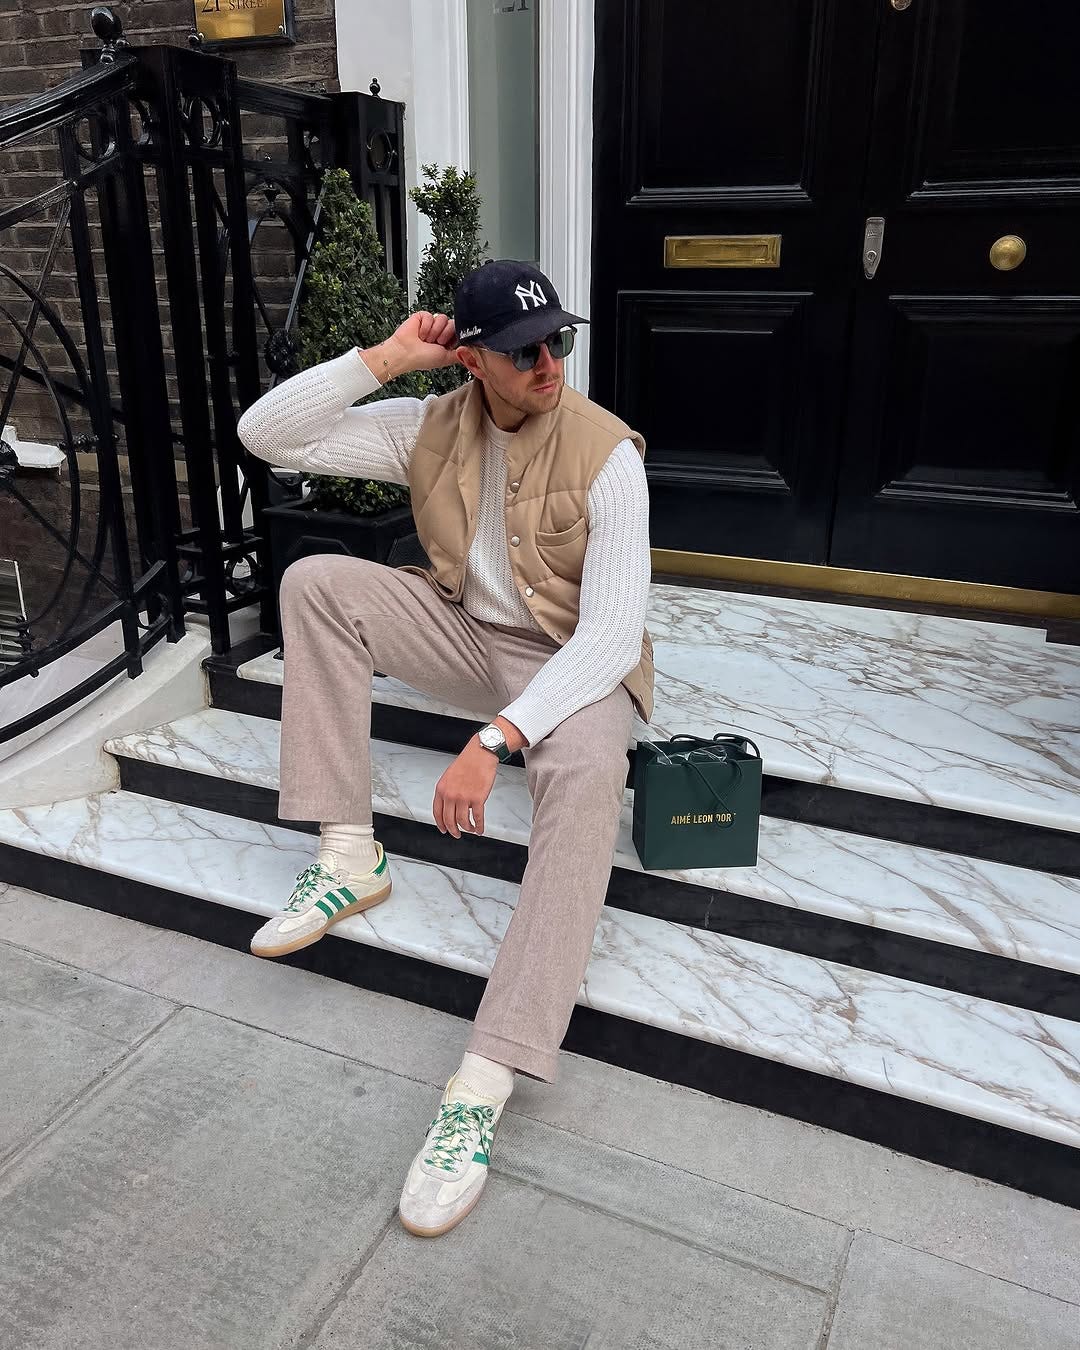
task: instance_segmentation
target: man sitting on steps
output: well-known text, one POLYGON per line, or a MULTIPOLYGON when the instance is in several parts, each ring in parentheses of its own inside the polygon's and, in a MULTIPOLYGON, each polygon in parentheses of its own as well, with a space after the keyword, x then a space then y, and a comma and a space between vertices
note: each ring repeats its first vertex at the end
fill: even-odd
POLYGON ((484 810, 500 761, 522 748, 533 809, 528 866, 459 1070, 452 1077, 403 1187, 399 1214, 407 1230, 430 1237, 446 1231, 471 1212, 485 1184, 494 1133, 518 1072, 550 1082, 586 966, 610 875, 624 790, 633 713, 651 715, 653 670, 645 617, 650 579, 647 487, 641 438, 611 414, 564 385, 564 362, 580 319, 565 312, 551 282, 531 264, 504 260, 483 265, 463 279, 455 300, 455 322, 443 315, 413 314, 385 342, 303 371, 262 397, 241 419, 239 434, 253 454, 287 469, 408 484, 417 531, 432 567, 398 569, 337 555, 307 557, 288 568, 279 594, 285 653, 280 756, 280 818, 322 821, 318 858, 301 875, 284 911, 259 929, 250 947, 257 956, 277 957, 317 941, 337 919, 384 901, 392 891, 388 860, 373 836, 369 740, 374 669, 490 720, 439 779, 432 806, 436 826, 455 838, 484 832, 484 810), (449 395, 352 405, 406 371, 438 369, 460 360, 474 379, 449 395))

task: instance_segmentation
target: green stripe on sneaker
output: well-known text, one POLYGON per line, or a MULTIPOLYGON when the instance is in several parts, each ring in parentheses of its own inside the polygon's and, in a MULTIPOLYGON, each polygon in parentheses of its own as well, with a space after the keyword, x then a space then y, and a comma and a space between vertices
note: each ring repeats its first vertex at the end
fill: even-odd
POLYGON ((385 853, 377 867, 373 869, 373 875, 378 876, 382 875, 387 869, 387 859, 385 853))
POLYGON ((334 917, 335 911, 323 900, 321 899, 315 902, 315 907, 319 909, 328 918, 334 917))
POLYGON ((356 902, 356 897, 348 888, 343 886, 340 890, 340 895, 344 897, 347 904, 351 904, 356 902))
POLYGON ((474 1155, 472 1161, 484 1164, 485 1165, 489 1165, 489 1158, 487 1154, 478 1150, 474 1155))
POLYGON ((324 895, 324 899, 334 906, 335 911, 339 912, 345 907, 345 903, 334 891, 327 891, 324 895))

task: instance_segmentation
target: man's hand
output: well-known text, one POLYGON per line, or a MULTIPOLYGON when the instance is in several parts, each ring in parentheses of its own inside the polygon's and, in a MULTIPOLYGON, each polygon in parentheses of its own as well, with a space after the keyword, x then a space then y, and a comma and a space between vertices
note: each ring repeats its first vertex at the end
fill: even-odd
MULTIPOLYGON (((484 807, 493 787, 499 762, 496 756, 482 746, 477 736, 473 736, 461 753, 441 778, 437 786, 433 806, 433 815, 440 832, 448 832, 459 839, 462 832, 484 834, 484 807)), ((516 752, 529 744, 526 738, 514 724, 500 716, 493 721, 503 732, 509 749, 516 752)))
POLYGON ((453 321, 445 315, 418 312, 406 319, 386 341, 361 353, 365 362, 382 383, 412 371, 437 369, 457 364, 457 339, 453 321))
POLYGON ((477 738, 473 737, 458 757, 442 776, 437 784, 433 805, 434 820, 440 831, 459 839, 462 832, 482 835, 484 831, 484 807, 494 785, 498 763, 497 758, 481 746, 477 738))

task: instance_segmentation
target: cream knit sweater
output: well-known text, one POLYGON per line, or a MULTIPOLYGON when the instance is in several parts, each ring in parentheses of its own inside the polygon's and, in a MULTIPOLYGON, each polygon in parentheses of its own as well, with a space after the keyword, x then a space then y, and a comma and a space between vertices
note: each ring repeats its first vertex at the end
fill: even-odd
MULTIPOLYGON (((573 713, 611 693, 639 661, 651 573, 648 527, 649 508, 647 482, 642 459, 628 440, 616 446, 588 493, 588 537, 576 631, 502 713, 534 745, 573 713)), ((350 406, 378 389, 379 383, 355 350, 298 374, 264 395, 240 418, 239 435, 253 455, 293 471, 356 477, 406 484, 408 461, 424 418, 425 402, 412 399, 385 400, 361 407, 350 406)), ((484 443, 476 449, 483 456, 477 530, 468 556, 462 604, 478 620, 541 631, 516 590, 510 564, 503 512, 507 483, 506 450, 512 438, 486 419, 484 443)))

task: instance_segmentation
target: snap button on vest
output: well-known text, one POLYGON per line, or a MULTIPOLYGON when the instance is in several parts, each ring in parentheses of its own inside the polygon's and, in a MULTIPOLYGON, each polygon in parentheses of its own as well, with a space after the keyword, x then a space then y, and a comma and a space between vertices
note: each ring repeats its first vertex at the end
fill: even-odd
POLYGON ((516 492, 520 487, 520 482, 514 482, 510 484, 511 490, 516 492))
POLYGON ((534 594, 534 590, 531 586, 527 586, 524 593, 528 597, 532 597, 534 594))
POLYGON ((519 536, 515 535, 511 538, 510 543, 515 546, 520 545, 520 540, 519 536))

